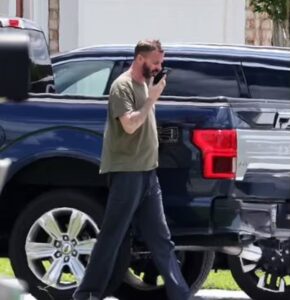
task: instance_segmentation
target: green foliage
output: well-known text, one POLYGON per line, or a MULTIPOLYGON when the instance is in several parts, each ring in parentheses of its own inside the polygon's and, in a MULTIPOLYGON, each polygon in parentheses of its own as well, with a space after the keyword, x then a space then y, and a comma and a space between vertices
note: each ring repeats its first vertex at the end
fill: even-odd
POLYGON ((261 13, 266 12, 273 20, 280 21, 284 21, 288 18, 287 11, 287 4, 289 5, 290 0, 251 0, 251 4, 253 7, 255 12, 257 12, 261 13))

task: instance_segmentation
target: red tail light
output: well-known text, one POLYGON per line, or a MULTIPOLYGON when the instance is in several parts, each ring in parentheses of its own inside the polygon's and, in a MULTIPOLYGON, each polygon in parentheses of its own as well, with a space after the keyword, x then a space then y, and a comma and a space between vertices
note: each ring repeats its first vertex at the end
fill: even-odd
POLYGON ((17 18, 2 18, 0 15, 0 27, 5 27, 20 28, 24 28, 24 20, 17 18))
POLYGON ((235 130, 195 130, 192 135, 192 142, 202 151, 203 157, 203 173, 206 178, 225 179, 234 179, 236 171, 237 143, 237 136, 235 130))
POLYGON ((8 22, 9 26, 12 27, 18 28, 21 27, 20 24, 20 20, 18 19, 9 19, 8 22))

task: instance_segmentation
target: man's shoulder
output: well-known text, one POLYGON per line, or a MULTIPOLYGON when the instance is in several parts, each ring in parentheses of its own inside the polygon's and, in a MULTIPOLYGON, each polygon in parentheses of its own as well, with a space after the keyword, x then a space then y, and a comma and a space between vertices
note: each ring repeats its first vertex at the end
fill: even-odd
POLYGON ((132 89, 132 79, 127 73, 123 73, 119 77, 118 76, 112 84, 111 89, 114 90, 121 90, 132 89))

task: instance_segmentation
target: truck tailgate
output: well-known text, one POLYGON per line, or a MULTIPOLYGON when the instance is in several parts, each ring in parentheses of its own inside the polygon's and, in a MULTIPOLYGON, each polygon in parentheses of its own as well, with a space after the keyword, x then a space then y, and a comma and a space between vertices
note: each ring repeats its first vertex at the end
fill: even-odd
POLYGON ((279 100, 245 100, 229 99, 237 129, 237 165, 235 187, 232 193, 237 197, 255 199, 283 200, 290 199, 290 105, 289 101, 279 100))

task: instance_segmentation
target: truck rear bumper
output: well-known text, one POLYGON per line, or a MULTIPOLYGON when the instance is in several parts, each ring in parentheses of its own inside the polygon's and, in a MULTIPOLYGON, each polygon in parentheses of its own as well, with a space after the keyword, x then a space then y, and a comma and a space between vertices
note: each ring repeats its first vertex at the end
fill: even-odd
POLYGON ((209 228, 178 228, 178 230, 172 230, 172 237, 177 247, 188 247, 188 250, 193 249, 221 249, 225 247, 237 246, 244 247, 253 243, 258 239, 263 239, 275 237, 280 240, 286 240, 290 239, 290 202, 282 201, 276 203, 252 202, 239 199, 232 199, 220 198, 214 200, 211 210, 211 215, 209 228))
POLYGON ((214 203, 214 207, 212 211, 212 231, 214 234, 227 233, 225 232, 231 233, 235 232, 239 235, 248 235, 259 238, 265 238, 276 237, 280 239, 290 239, 290 203, 284 202, 269 203, 257 202, 239 199, 216 199, 214 203))

